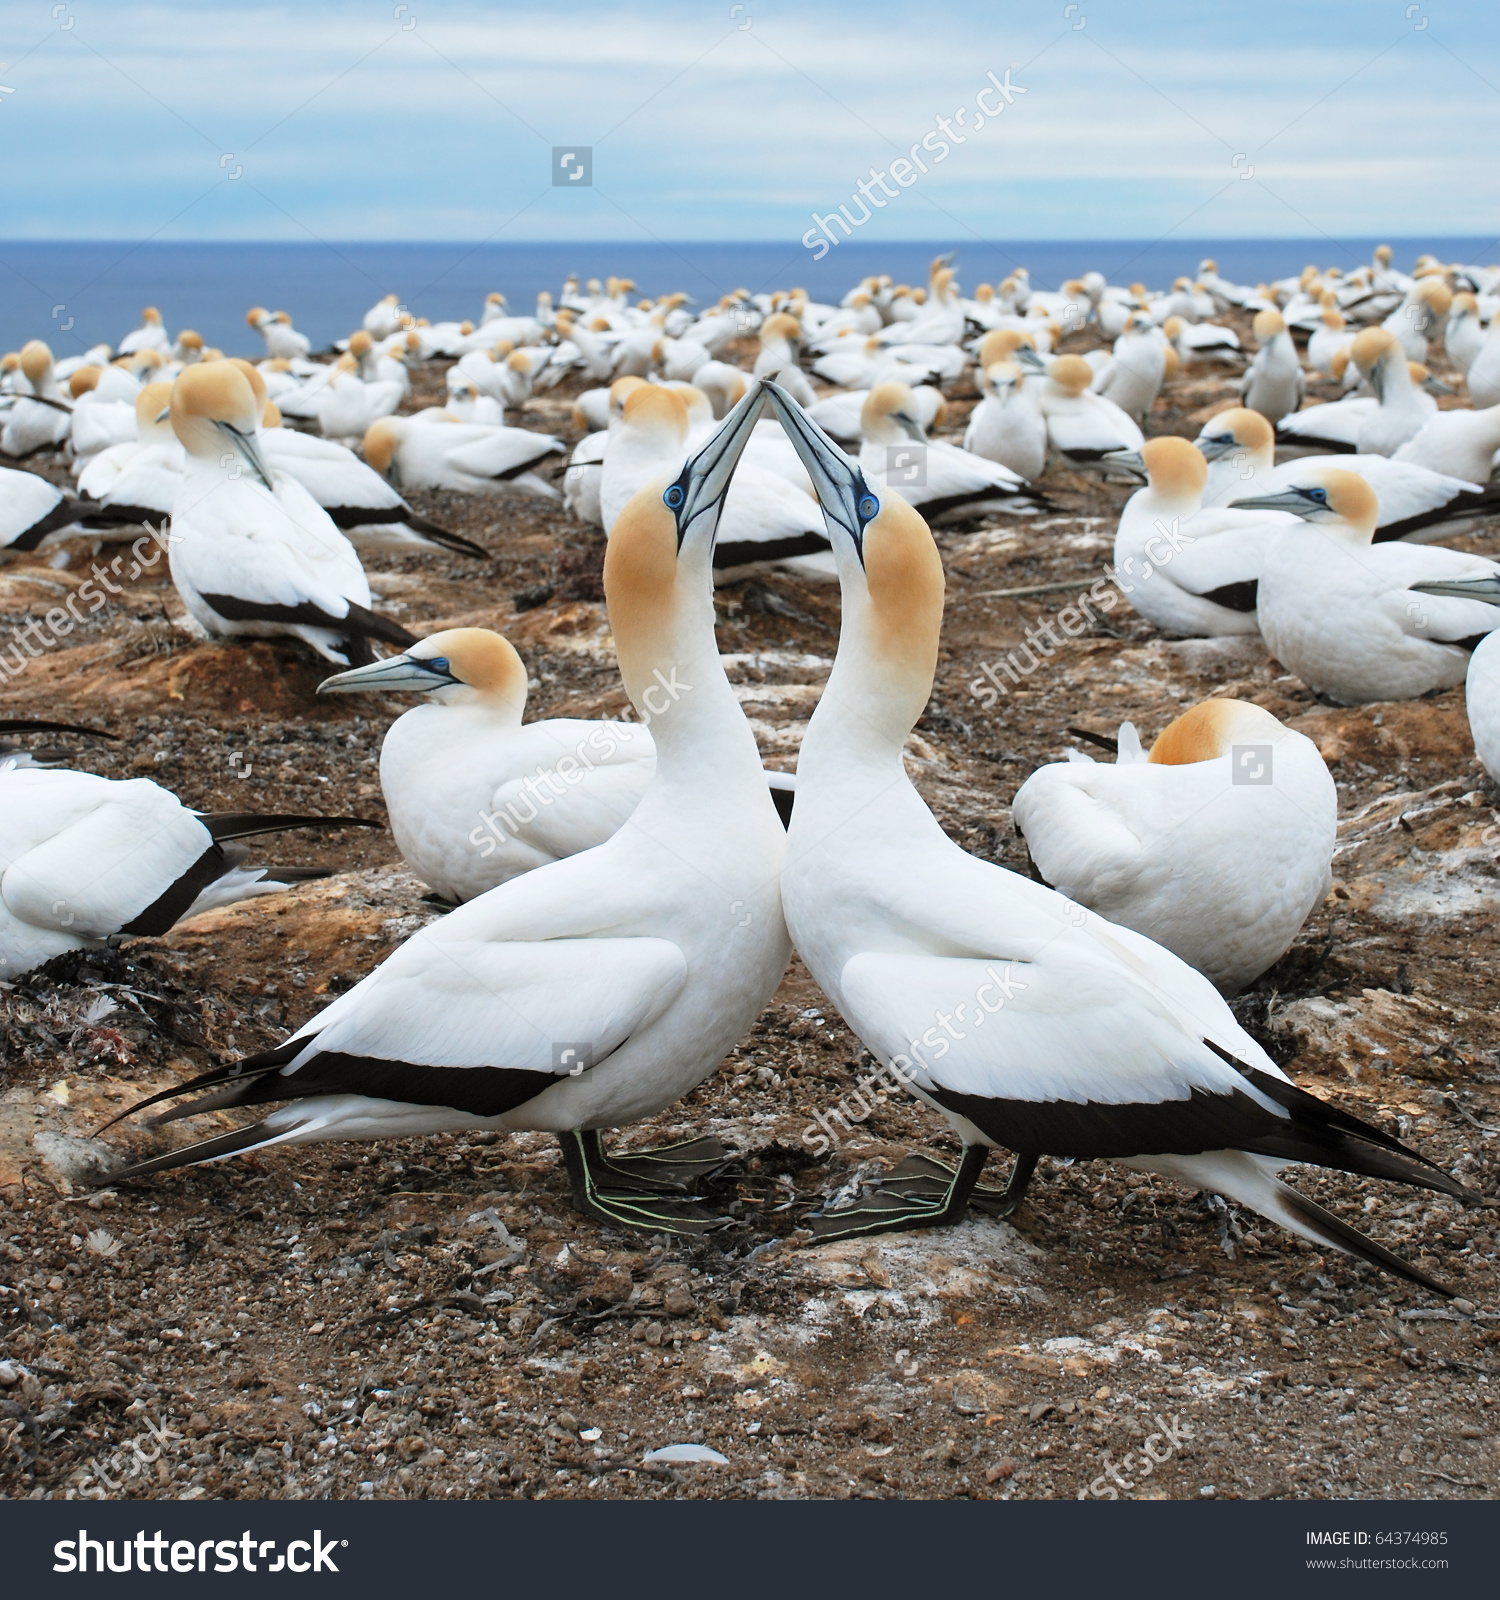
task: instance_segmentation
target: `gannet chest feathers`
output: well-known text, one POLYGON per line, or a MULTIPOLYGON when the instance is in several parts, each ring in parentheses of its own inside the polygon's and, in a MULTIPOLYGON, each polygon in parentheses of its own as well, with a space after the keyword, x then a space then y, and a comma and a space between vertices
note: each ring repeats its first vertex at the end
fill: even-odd
POLYGON ((883 497, 773 383, 767 390, 817 487, 838 562, 845 609, 836 661, 801 748, 797 804, 787 842, 782 899, 794 943, 818 982, 865 1044, 959 1132, 966 1154, 955 1173, 929 1163, 925 1172, 937 1198, 914 1198, 910 1181, 811 1220, 823 1237, 842 1237, 954 1221, 961 1217, 992 1146, 1017 1151, 1007 1203, 1017 1204, 1042 1154, 1115 1159, 1233 1198, 1295 1232, 1440 1289, 1430 1278, 1275 1179, 1278 1166, 1301 1161, 1403 1180, 1465 1199, 1472 1195, 1435 1165, 1295 1087, 1239 1025, 1211 982, 1161 946, 1015 874, 966 854, 945 835, 903 771, 902 746, 930 694, 942 613, 942 568, 922 519, 891 494, 883 497))
POLYGON ((530 869, 591 848, 613 835, 635 808, 655 773, 655 746, 643 724, 560 718, 522 724, 527 695, 527 670, 509 641, 487 629, 463 628, 433 634, 405 652, 326 680, 319 691, 416 692, 428 701, 401 715, 388 731, 381 752, 381 782, 395 839, 409 867, 443 898, 462 903, 530 869))
POLYGON ((262 401, 253 384, 261 375, 233 361, 212 361, 187 366, 174 382, 170 406, 171 424, 185 452, 185 471, 173 504, 169 555, 174 583, 193 617, 213 637, 292 635, 341 666, 371 659, 371 637, 404 646, 413 642, 410 633, 371 611, 368 584, 354 548, 297 480, 269 471, 256 444, 262 401))
POLYGON ((1163 945, 1201 972, 1225 995, 1239 992, 1280 957, 1327 890, 1337 823, 1337 789, 1314 743, 1249 702, 1216 699, 1203 702, 1168 725, 1145 758, 1129 724, 1123 725, 1116 764, 1098 763, 1073 751, 1071 760, 1041 767, 1026 780, 1013 801, 1012 817, 1043 880, 1067 896, 1163 945))
POLYGON ((1280 533, 1267 551, 1258 594, 1258 618, 1268 649, 1311 688, 1345 705, 1410 698, 1464 681, 1470 652, 1500 621, 1500 564, 1440 547, 1395 543, 1371 544, 1380 509, 1375 493, 1363 479, 1337 468, 1322 467, 1296 474, 1293 488, 1234 502, 1239 508, 1288 510, 1311 526, 1280 533))
POLYGON ((221 1135, 134 1169, 137 1173, 281 1143, 397 1136, 460 1128, 545 1129, 560 1133, 577 1204, 596 1217, 654 1231, 700 1231, 715 1220, 683 1195, 685 1184, 726 1157, 712 1140, 649 1156, 606 1157, 596 1131, 657 1113, 703 1080, 753 1022, 775 990, 789 955, 778 882, 785 836, 764 780, 754 739, 719 661, 714 633, 711 552, 725 492, 764 400, 756 388, 678 475, 645 486, 619 517, 606 559, 605 588, 625 685, 657 744, 657 772, 643 800, 611 840, 498 886, 427 927, 280 1047, 197 1079, 185 1089, 211 1091, 168 1117, 214 1107, 291 1102, 237 1133, 221 1135))

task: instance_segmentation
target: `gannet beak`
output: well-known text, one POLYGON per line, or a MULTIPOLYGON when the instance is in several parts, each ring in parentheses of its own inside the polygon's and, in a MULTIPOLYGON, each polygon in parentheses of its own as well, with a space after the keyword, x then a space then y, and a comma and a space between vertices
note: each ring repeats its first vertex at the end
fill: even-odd
POLYGON ((1430 376, 1423 381, 1422 387, 1435 394, 1451 396, 1455 395, 1459 392, 1434 377, 1430 376))
POLYGON ((765 394, 761 384, 753 384, 701 450, 687 461, 680 475, 667 490, 663 498, 676 519, 679 551, 694 525, 709 516, 710 541, 716 532, 719 518, 735 469, 765 406, 765 394))
POLYGON ((780 421, 812 481, 831 537, 837 531, 849 538, 862 559, 863 528, 878 512, 878 500, 872 495, 861 470, 775 381, 767 381, 764 386, 780 421))
POLYGON ((1320 488, 1301 488, 1293 487, 1281 492, 1231 501, 1230 508, 1284 511, 1306 518, 1328 509, 1325 491, 1320 488))
POLYGON ((1127 449, 1107 452, 1101 458, 1111 466, 1123 469, 1144 483, 1149 481, 1149 475, 1145 460, 1140 451, 1127 449))
POLYGON ((924 444, 928 442, 925 431, 918 420, 902 412, 893 413, 893 420, 899 423, 903 430, 909 438, 916 442, 924 444))
POLYGON ((228 440, 233 451, 242 457, 255 475, 268 490, 272 490, 271 478, 253 438, 244 434, 227 422, 218 421, 214 424, 228 440))
POLYGON ((170 406, 163 407, 154 420, 158 425, 168 421, 170 417, 170 406))
POLYGON ((1211 462, 1232 453, 1238 444, 1231 433, 1218 436, 1201 436, 1194 442, 1205 460, 1211 462))
POLYGON ((1018 365, 1022 365, 1040 373, 1047 373, 1047 364, 1039 354, 1029 346, 1021 345, 1016 348, 1011 357, 1018 365))
POLYGON ((404 690, 418 692, 429 692, 461 682, 449 672, 447 659, 439 656, 426 661, 403 653, 327 678, 318 685, 317 693, 404 690))

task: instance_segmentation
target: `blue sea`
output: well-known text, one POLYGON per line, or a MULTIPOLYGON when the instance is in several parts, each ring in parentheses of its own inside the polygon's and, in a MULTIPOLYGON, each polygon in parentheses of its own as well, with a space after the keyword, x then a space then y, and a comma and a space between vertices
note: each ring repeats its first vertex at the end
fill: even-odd
MULTIPOLYGON (((529 312, 542 288, 557 293, 567 275, 633 277, 642 297, 680 291, 705 304, 740 286, 756 291, 803 286, 814 298, 835 300, 867 274, 885 272, 900 280, 923 284, 933 254, 957 249, 959 280, 967 289, 1025 265, 1037 287, 1054 288, 1067 277, 1098 269, 1114 282, 1164 287, 1211 255, 1226 278, 1251 284, 1296 273, 1309 263, 1348 270, 1369 260, 1378 239, 1271 240, 843 242, 819 262, 797 242, 638 243, 168 243, 19 241, 0 244, 0 349, 17 349, 27 338, 45 338, 59 358, 103 341, 113 345, 137 325, 146 303, 158 306, 170 333, 190 327, 230 354, 260 355, 263 349, 243 318, 252 304, 287 310, 318 351, 358 327, 367 308, 389 291, 430 320, 478 318, 487 292, 502 290, 515 313, 529 312)), ((1407 268, 1423 250, 1450 261, 1479 261, 1494 242, 1475 239, 1390 240, 1398 267, 1407 268)))

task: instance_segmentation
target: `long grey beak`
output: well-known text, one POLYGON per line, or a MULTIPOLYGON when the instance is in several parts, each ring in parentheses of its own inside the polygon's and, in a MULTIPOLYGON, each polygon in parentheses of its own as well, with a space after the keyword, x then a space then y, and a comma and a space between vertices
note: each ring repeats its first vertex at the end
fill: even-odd
POLYGON ((1047 363, 1031 346, 1019 345, 1012 354, 1012 358, 1018 365, 1022 365, 1044 374, 1047 370, 1047 363))
POLYGON ((214 424, 229 441, 234 452, 241 456, 261 483, 270 491, 273 487, 269 473, 261 457, 255 441, 251 436, 242 433, 227 422, 219 421, 214 424))
POLYGON ((1419 582, 1409 586, 1411 590, 1425 594, 1481 601, 1496 606, 1500 606, 1500 577, 1488 575, 1483 577, 1471 579, 1439 580, 1419 582))
POLYGON ((861 470, 793 399, 772 380, 764 385, 774 410, 811 479, 831 536, 840 531, 861 551, 864 526, 878 510, 878 502, 870 492, 861 470))
POLYGON ((1435 394, 1450 396, 1456 395, 1458 391, 1434 377, 1429 376, 1423 383, 1422 387, 1435 394))
POLYGON ((1211 462, 1230 454, 1240 446, 1232 435, 1209 437, 1200 435, 1194 442, 1197 448, 1207 461, 1211 462))
POLYGON ((1310 510, 1318 508, 1319 503, 1314 501, 1303 491, 1295 487, 1280 492, 1230 501, 1230 509, 1258 509, 1290 512, 1295 515, 1306 518, 1310 510))
POLYGON ((919 420, 909 416, 902 412, 894 413, 894 420, 898 422, 908 437, 918 443, 927 443, 927 436, 919 420))
POLYGON ((327 678, 318 685, 317 693, 407 691, 428 692, 460 682, 447 671, 403 653, 327 678))
POLYGON ((726 416, 717 431, 697 453, 687 461, 678 479, 666 490, 665 502, 676 518, 679 550, 696 524, 711 514, 710 537, 717 533, 718 520, 735 470, 764 408, 766 399, 765 388, 759 383, 753 383, 738 403, 726 416))
POLYGON ((1130 473, 1143 483, 1149 481, 1149 473, 1142 453, 1137 450, 1125 449, 1107 452, 1103 455, 1102 460, 1112 467, 1123 469, 1130 473))

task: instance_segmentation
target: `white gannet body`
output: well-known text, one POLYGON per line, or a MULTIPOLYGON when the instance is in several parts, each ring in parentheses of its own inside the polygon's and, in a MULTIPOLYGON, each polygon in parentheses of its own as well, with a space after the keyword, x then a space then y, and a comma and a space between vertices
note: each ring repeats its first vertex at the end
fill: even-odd
POLYGON ((1131 316, 1115 342, 1111 359, 1094 384, 1095 391, 1113 402, 1137 423, 1141 422, 1154 404, 1166 376, 1168 342, 1159 329, 1140 316, 1131 316))
POLYGON ((1129 722, 1121 727, 1115 764, 1100 763, 1079 752, 1032 772, 1014 798, 1011 815, 1044 882, 1096 912, 1157 942, 1201 972, 1225 995, 1237 993, 1278 960, 1329 888, 1338 809, 1336 787, 1316 744, 1259 707, 1240 700, 1210 699, 1190 709, 1166 728, 1146 755, 1129 722))
POLYGON ((141 326, 126 335, 120 342, 117 353, 122 356, 133 354, 144 349, 155 350, 165 356, 171 349, 171 341, 163 325, 159 311, 155 307, 149 306, 143 310, 141 326))
MULTIPOLYGON (((1047 424, 1041 409, 1041 377, 1027 373, 1014 361, 1001 361, 985 370, 985 395, 971 413, 964 437, 964 449, 978 456, 999 463, 1028 480, 1039 478, 1045 469, 1047 450, 1047 424)), ((816 407, 809 412, 818 421, 816 407)))
POLYGON ((1301 405, 1304 393, 1304 378, 1296 350, 1281 314, 1273 310, 1262 310, 1255 315, 1253 329, 1260 346, 1246 371, 1242 384, 1243 404, 1259 412, 1274 424, 1301 405))
POLYGON ((944 602, 941 560, 921 517, 892 494, 881 500, 842 454, 772 387, 770 392, 818 487, 839 566, 844 612, 837 659, 803 741, 781 888, 788 926, 800 956, 856 1035, 947 1120, 967 1148, 956 1172, 945 1173, 932 1200, 892 1190, 813 1220, 814 1230, 832 1238, 955 1221, 962 1216, 990 1147, 1018 1153, 1007 1198, 1016 1205, 1041 1155, 1118 1160, 1233 1199, 1301 1235, 1430 1284, 1431 1280, 1276 1180, 1278 1167, 1300 1161, 1395 1177, 1470 1200, 1463 1186, 1386 1135, 1298 1090, 1240 1025, 1210 982, 1162 947, 1025 878, 967 854, 946 836, 903 769, 903 745, 931 695, 944 602))
POLYGON ((1257 595, 1261 634, 1272 653, 1311 688, 1343 704, 1407 699, 1464 682, 1471 651, 1500 621, 1500 564, 1440 547, 1395 542, 1372 544, 1379 509, 1375 493, 1363 479, 1331 467, 1306 470, 1292 488, 1235 502, 1242 507, 1291 511, 1311 525, 1279 535, 1267 551, 1257 595))
POLYGON ((0 467, 0 551, 27 552, 66 536, 86 510, 48 480, 28 471, 0 467))
POLYGON ((65 398, 55 375, 51 350, 43 341, 33 340, 24 345, 19 355, 18 369, 27 391, 17 395, 6 410, 0 412, 4 424, 0 429, 0 452, 13 457, 21 457, 63 444, 69 437, 72 417, 70 401, 65 398))
POLYGON ((1280 527, 1296 523, 1294 518, 1201 505, 1208 470, 1202 454, 1189 442, 1171 434, 1148 439, 1139 452, 1119 452, 1110 461, 1147 479, 1147 486, 1137 491, 1123 507, 1115 538, 1114 561, 1120 586, 1138 612, 1158 627, 1186 637, 1205 637, 1256 634, 1257 581, 1264 558, 1280 527))
POLYGON ((1437 472, 1482 484, 1489 482, 1500 441, 1500 403, 1482 409, 1437 411, 1395 452, 1394 459, 1399 462, 1416 464, 1437 472))
MULTIPOLYGON (((1476 409, 1491 409, 1500 404, 1500 315, 1491 319, 1488 330, 1476 344, 1471 335, 1467 343, 1470 352, 1468 365, 1464 369, 1471 402, 1476 409)), ((1450 343, 1450 355, 1454 354, 1450 343)))
POLYGON ((411 871, 447 900, 463 903, 526 871, 590 848, 613 836, 640 801, 656 769, 655 746, 643 724, 563 718, 524 723, 527 671, 509 642, 488 630, 465 628, 433 634, 403 653, 324 681, 319 691, 416 691, 429 699, 393 722, 382 746, 380 774, 392 832, 411 871))
POLYGON ((1363 330, 1350 345, 1350 363, 1367 378, 1374 392, 1373 398, 1355 397, 1284 416, 1277 424, 1277 439, 1292 444, 1321 445, 1328 449, 1391 456, 1438 410, 1432 397, 1414 385, 1401 343, 1381 327, 1363 330))
POLYGON ((411 634, 370 610, 370 590, 354 548, 299 481, 267 468, 255 442, 261 405, 250 380, 248 364, 226 361, 191 365, 179 375, 171 393, 171 423, 186 455, 185 472, 172 509, 169 549, 172 579, 189 611, 211 637, 294 635, 341 667, 371 659, 370 637, 405 646, 413 642, 411 634))
POLYGON ((1049 444, 1060 455, 1074 463, 1097 461, 1114 451, 1139 449, 1145 440, 1139 426, 1109 399, 1090 391, 1094 371, 1082 357, 1069 355, 1051 361, 1041 393, 1041 409, 1046 420, 1049 444))
POLYGON ((443 412, 429 419, 421 413, 414 416, 386 416, 370 426, 363 441, 365 461, 400 489, 446 488, 468 493, 523 493, 556 499, 559 492, 533 469, 566 448, 553 436, 513 427, 463 423, 447 419, 443 412))
POLYGON ((1500 634, 1492 632, 1473 650, 1466 677, 1466 709, 1477 756, 1491 778, 1500 781, 1500 634))
POLYGON ((79 492, 99 502, 97 510, 90 506, 91 519, 129 527, 151 520, 154 524, 169 515, 181 486, 186 456, 166 416, 170 403, 172 384, 160 382, 143 385, 135 399, 136 440, 101 452, 85 463, 79 475, 79 492))
POLYGON ((262 307, 254 307, 247 313, 246 322, 262 334, 268 358, 294 360, 307 357, 311 346, 308 337, 296 331, 292 325, 290 316, 284 311, 268 312, 262 307))
POLYGON ((75 462, 86 462, 88 458, 116 444, 127 443, 137 438, 135 402, 142 385, 127 371, 113 365, 105 367, 86 366, 75 371, 68 381, 68 389, 74 401, 70 441, 75 462))
POLYGON ((643 800, 611 841, 505 883, 421 930, 382 965, 273 1051, 196 1080, 187 1089, 224 1089, 210 1103, 249 1106, 290 1102, 239 1133, 213 1138, 146 1166, 176 1165, 281 1143, 402 1136, 462 1128, 545 1129, 562 1134, 576 1204, 593 1215, 654 1231, 700 1229, 712 1220, 698 1207, 660 1197, 661 1182, 620 1182, 630 1168, 602 1152, 596 1131, 656 1114, 702 1081, 755 1020, 777 987, 790 952, 778 892, 784 833, 766 788, 756 744, 720 664, 714 636, 711 549, 725 487, 764 398, 757 388, 679 478, 649 484, 617 526, 606 559, 605 583, 624 683, 657 742, 657 773, 643 800))
POLYGON ((360 826, 354 819, 195 813, 168 791, 147 779, 111 780, 91 774, 29 766, 0 768, 0 979, 10 980, 64 951, 100 947, 118 935, 159 935, 185 916, 286 886, 267 879, 266 870, 246 866, 247 853, 233 841, 296 827, 360 826))

